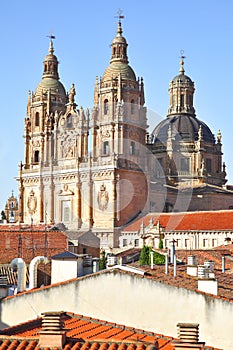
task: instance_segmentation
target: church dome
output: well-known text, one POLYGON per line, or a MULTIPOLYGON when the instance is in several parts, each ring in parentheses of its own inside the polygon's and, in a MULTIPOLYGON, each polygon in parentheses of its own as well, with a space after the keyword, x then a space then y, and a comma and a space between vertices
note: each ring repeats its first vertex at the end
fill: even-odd
POLYGON ((42 91, 45 92, 49 90, 53 93, 66 96, 66 92, 64 87, 62 83, 59 81, 55 79, 51 78, 44 78, 37 86, 35 94, 40 96, 42 91))
POLYGON ((194 116, 183 114, 185 115, 176 115, 168 117, 164 120, 159 123, 153 131, 152 133, 154 141, 154 144, 158 143, 166 143, 168 138, 168 131, 170 126, 172 139, 179 141, 180 140, 190 142, 197 141, 200 131, 201 126, 201 132, 203 141, 205 142, 215 144, 215 139, 210 129, 205 123, 194 116))
POLYGON ((120 73, 123 79, 128 79, 136 81, 136 76, 133 70, 127 63, 119 62, 113 62, 115 63, 111 63, 106 69, 103 75, 103 79, 105 80, 106 79, 118 77, 120 73))
POLYGON ((178 83, 193 86, 194 84, 190 77, 184 74, 180 74, 176 76, 171 80, 170 84, 176 84, 178 83))

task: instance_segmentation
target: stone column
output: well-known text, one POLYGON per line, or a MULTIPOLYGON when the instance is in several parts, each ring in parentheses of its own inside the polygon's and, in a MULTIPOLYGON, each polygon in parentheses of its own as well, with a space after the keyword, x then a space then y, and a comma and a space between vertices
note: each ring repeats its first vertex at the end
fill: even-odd
POLYGON ((77 218, 78 224, 77 222, 78 229, 80 229, 82 224, 82 211, 81 204, 82 206, 81 191, 81 184, 80 179, 79 177, 77 184, 76 182, 77 194, 77 218))
POLYGON ((55 189, 53 178, 53 166, 51 162, 50 171, 50 182, 51 180, 50 185, 50 221, 53 225, 54 221, 54 187, 55 189))

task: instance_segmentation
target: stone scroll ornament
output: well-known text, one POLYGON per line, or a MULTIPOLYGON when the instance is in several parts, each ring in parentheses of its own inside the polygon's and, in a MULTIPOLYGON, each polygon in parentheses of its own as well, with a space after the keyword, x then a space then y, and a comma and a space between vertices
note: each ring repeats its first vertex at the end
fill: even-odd
POLYGON ((107 209, 109 198, 108 191, 107 191, 105 186, 103 183, 100 187, 100 192, 99 190, 97 200, 99 208, 99 209, 103 211, 107 209))
POLYGON ((37 197, 36 199, 35 194, 33 190, 32 189, 28 198, 27 204, 29 211, 29 212, 32 216, 35 212, 37 207, 37 197))

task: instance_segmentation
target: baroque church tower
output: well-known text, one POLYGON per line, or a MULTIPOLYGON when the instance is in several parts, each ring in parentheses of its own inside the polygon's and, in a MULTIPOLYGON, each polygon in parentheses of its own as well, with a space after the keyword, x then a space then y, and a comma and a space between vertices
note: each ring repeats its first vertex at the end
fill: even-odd
POLYGON ((54 224, 62 222, 69 230, 92 230, 101 240, 101 246, 118 246, 118 228, 130 220, 144 210, 147 204, 147 190, 141 191, 142 186, 147 189, 146 159, 145 155, 147 150, 145 142, 147 124, 143 80, 137 79, 133 70, 128 64, 127 43, 122 34, 121 22, 119 19, 116 37, 112 41, 112 55, 109 65, 100 79, 96 79, 94 95, 94 105, 90 116, 89 109, 78 108, 75 99, 76 91, 73 83, 68 94, 59 79, 57 58, 54 54, 53 40, 50 41, 49 51, 44 60, 44 69, 41 81, 38 85, 35 92, 28 94, 27 116, 25 120, 25 151, 24 162, 20 164, 18 180, 19 186, 19 209, 20 223, 35 223, 54 224))
MULTIPOLYGON (((184 56, 181 56, 179 74, 172 79, 169 85, 170 103, 168 111, 167 118, 159 123, 153 131, 149 147, 153 155, 154 167, 154 180, 161 184, 165 185, 167 191, 164 211, 176 209, 179 211, 194 210, 200 209, 201 205, 197 203, 196 197, 204 197, 198 192, 202 192, 205 186, 205 192, 216 192, 220 190, 224 192, 223 186, 226 182, 225 164, 222 161, 222 151, 221 134, 219 130, 216 138, 206 124, 196 117, 195 110, 193 105, 194 87, 194 82, 185 74, 184 65, 184 56), (188 199, 188 202, 184 200, 185 195, 188 199), (179 204, 177 199, 179 196, 179 204)), ((205 203, 206 210, 210 206, 210 200, 205 203)), ((160 189, 160 196, 162 191, 165 191, 160 189)), ((160 212, 164 209, 160 207, 160 212)))

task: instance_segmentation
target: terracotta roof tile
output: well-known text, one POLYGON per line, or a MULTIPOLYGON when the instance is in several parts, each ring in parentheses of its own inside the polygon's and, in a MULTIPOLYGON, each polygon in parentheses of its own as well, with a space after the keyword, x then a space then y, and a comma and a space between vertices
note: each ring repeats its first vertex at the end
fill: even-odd
POLYGON ((233 230, 233 210, 219 210, 221 211, 196 212, 174 213, 151 213, 147 215, 136 220, 125 228, 123 232, 138 232, 143 221, 145 226, 148 226, 151 218, 155 226, 159 221, 165 231, 171 231, 176 230, 180 231, 187 230, 233 230))
MULTIPOLYGON (((150 332, 146 332, 142 330, 133 328, 104 321, 67 313, 64 319, 64 326, 66 330, 66 334, 67 338, 64 347, 65 350, 150 350, 154 349, 169 350, 174 350, 174 347, 172 343, 173 338, 150 332)), ((37 319, 12 327, 10 327, 0 332, 7 335, 0 335, 0 350, 42 350, 38 347, 39 333, 41 329, 41 319, 37 319)))

